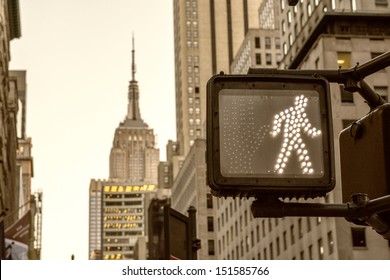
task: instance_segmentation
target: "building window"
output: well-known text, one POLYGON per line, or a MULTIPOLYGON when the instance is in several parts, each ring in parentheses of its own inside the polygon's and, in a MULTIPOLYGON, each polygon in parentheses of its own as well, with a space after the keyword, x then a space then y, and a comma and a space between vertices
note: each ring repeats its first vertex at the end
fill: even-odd
POLYGON ((276 37, 275 40, 275 48, 277 49, 281 49, 281 41, 279 37, 276 37))
POLYGON ((352 238, 353 247, 366 247, 366 241, 365 228, 353 228, 355 227, 351 228, 352 238))
POLYGON ((323 260, 324 258, 324 249, 321 237, 318 241, 318 246, 319 260, 323 260))
POLYGON ((255 48, 261 48, 260 41, 260 37, 255 37, 255 48))
POLYGON ((339 66, 340 67, 346 69, 351 67, 351 53, 349 52, 338 52, 337 55, 337 62, 339 66))
POLYGON ((290 25, 292 21, 292 17, 290 9, 287 13, 288 24, 290 25))
POLYGON ((283 246, 284 250, 287 250, 287 233, 285 230, 283 233, 283 246))
POLYGON ((298 236, 300 240, 303 236, 302 220, 300 217, 298 220, 298 236))
POLYGON ((340 85, 340 90, 341 102, 344 103, 352 103, 354 102, 353 93, 345 90, 343 85, 340 85))
POLYGON ((212 209, 213 207, 213 199, 212 194, 209 194, 208 192, 207 196, 207 200, 206 198, 207 203, 207 207, 208 209, 212 209))
POLYGON ((276 53, 276 59, 277 65, 281 65, 280 64, 282 60, 282 56, 279 52, 277 55, 276 53))
POLYGON ((280 239, 278 236, 276 239, 276 248, 277 256, 281 255, 280 254, 280 239))
POLYGON ((271 38, 269 37, 265 37, 265 48, 267 49, 271 49, 271 38))
POLYGON ((304 251, 301 251, 300 254, 300 259, 303 260, 304 260, 304 251))
POLYGON ((295 242, 294 227, 294 225, 291 225, 290 228, 291 244, 294 244, 295 242))
POLYGON ((312 251, 313 248, 312 247, 314 246, 310 245, 308 249, 309 253, 309 260, 313 260, 313 256, 312 251))
POLYGON ((214 240, 208 240, 208 255, 213 256, 215 255, 215 244, 214 240))
POLYGON ((261 54, 260 53, 256 53, 255 57, 256 55, 256 64, 259 65, 261 64, 261 54))
POLYGON ((329 254, 332 254, 334 251, 334 243, 332 231, 329 231, 327 235, 328 241, 328 248, 329 254))
MULTIPOLYGON (((200 91, 199 87, 195 87, 195 93, 198 93, 196 94, 200 93, 200 91)), ((199 81, 198 80, 198 82, 199 82, 199 81)))
POLYGON ((262 220, 262 237, 265 237, 265 220, 262 220))
POLYGON ((320 60, 318 57, 315 61, 315 69, 319 69, 320 67, 320 60))
POLYGON ((388 0, 375 0, 375 5, 378 6, 388 6, 388 0))
POLYGON ((309 16, 311 16, 312 12, 312 10, 311 3, 308 3, 307 8, 308 17, 309 16))
POLYGON ((309 217, 307 217, 307 232, 310 232, 311 230, 311 218, 309 217))
POLYGON ((268 53, 266 55, 266 64, 268 65, 272 65, 272 55, 268 53))

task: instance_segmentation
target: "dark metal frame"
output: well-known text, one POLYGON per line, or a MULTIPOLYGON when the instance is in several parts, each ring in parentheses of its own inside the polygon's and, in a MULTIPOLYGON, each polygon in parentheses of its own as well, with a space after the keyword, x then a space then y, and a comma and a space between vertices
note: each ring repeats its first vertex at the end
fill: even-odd
POLYGON ((331 105, 329 93, 329 83, 323 78, 310 76, 288 75, 280 74, 276 75, 265 73, 257 73, 253 75, 215 75, 209 80, 208 85, 207 132, 208 138, 207 145, 208 177, 209 185, 215 196, 237 196, 254 197, 265 194, 271 194, 275 195, 282 194, 287 197, 314 197, 323 196, 334 188, 335 183, 334 174, 334 154, 333 141, 329 140, 333 138, 332 128, 331 105), (296 88, 318 92, 320 111, 322 138, 322 145, 324 168, 324 174, 320 177, 304 178, 293 176, 273 176, 260 178, 248 176, 242 176, 228 177, 223 175, 221 171, 221 166, 220 133, 214 133, 220 129, 219 98, 220 94, 224 89, 273 90, 288 91, 297 89, 296 88))

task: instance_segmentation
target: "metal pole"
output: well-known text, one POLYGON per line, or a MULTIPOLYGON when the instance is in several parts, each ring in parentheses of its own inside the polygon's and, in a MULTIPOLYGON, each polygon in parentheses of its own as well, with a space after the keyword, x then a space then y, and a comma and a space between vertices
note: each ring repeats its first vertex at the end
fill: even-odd
POLYGON ((256 218, 261 217, 283 217, 292 216, 329 217, 344 217, 348 216, 348 204, 332 204, 310 203, 288 203, 281 201, 277 199, 272 202, 267 202, 259 200, 254 201, 251 208, 253 216, 256 218))

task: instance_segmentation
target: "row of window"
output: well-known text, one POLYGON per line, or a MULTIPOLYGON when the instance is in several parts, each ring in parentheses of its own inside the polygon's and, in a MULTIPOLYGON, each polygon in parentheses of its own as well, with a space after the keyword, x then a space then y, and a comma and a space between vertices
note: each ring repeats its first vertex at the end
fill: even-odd
POLYGON ((191 0, 193 1, 187 0, 186 3, 186 8, 188 9, 192 7, 193 8, 197 8, 197 0, 191 0))
MULTIPOLYGON (((199 84, 199 78, 198 76, 192 77, 193 76, 188 76, 187 79, 188 84, 193 84, 191 83, 199 84)), ((196 88, 195 89, 195 93, 199 93, 199 87, 198 87, 196 88)), ((191 90, 188 90, 188 93, 193 93, 189 91, 191 90)))
MULTIPOLYGON (((286 6, 285 4, 286 0, 280 0, 280 5, 281 11, 285 11, 284 10, 286 6)), ((301 10, 303 5, 304 0, 300 0, 299 6, 301 10)), ((314 0, 314 5, 317 6, 319 5, 320 0, 314 0)), ((296 4, 293 8, 295 13, 297 13, 297 10, 298 8, 296 4)), ((309 8, 309 5, 311 10, 311 3, 312 1, 308 0, 308 4, 307 5, 309 8)), ((307 8, 308 10, 310 9, 308 8, 307 8)), ((351 0, 354 1, 356 0, 351 0)))
MULTIPOLYGON (((260 53, 256 53, 255 56, 257 66, 262 64, 262 57, 260 53)), ((266 65, 272 65, 272 54, 268 53, 266 53, 266 65)), ((279 64, 280 64, 282 58, 281 54, 276 54, 276 63, 279 64)))
MULTIPOLYGON (((272 48, 271 43, 271 37, 265 37, 265 49, 270 49, 272 48)), ((261 41, 260 37, 256 37, 254 38, 255 42, 255 47, 256 49, 260 49, 261 47, 261 41)), ((274 39, 275 41, 275 49, 280 49, 281 47, 281 42, 279 37, 275 37, 274 39)))
MULTIPOLYGON (((275 242, 276 243, 270 242, 268 246, 263 248, 257 254, 257 259, 261 260, 262 259, 266 260, 268 259, 272 260, 279 257, 282 252, 281 243, 280 237, 276 237, 275 242)), ((245 240, 241 240, 240 244, 238 245, 229 252, 224 259, 233 259, 231 260, 247 257, 246 254, 248 254, 254 243, 252 234, 252 244, 250 241, 248 235, 245 240)), ((314 256, 313 250, 314 249, 312 244, 307 247, 307 251, 304 250, 300 251, 299 259, 303 260, 308 259, 310 260, 317 259, 321 260, 324 259, 325 249, 323 243, 323 239, 319 238, 317 241, 317 256, 314 256)), ((331 255, 334 251, 334 239, 332 231, 328 231, 327 236, 328 254, 331 255)), ((215 241, 211 239, 212 240, 208 240, 208 253, 211 257, 215 255, 215 241)), ((283 240, 283 249, 287 250, 286 242, 287 243, 284 235, 283 240)), ((221 249, 219 249, 219 253, 221 254, 221 249)), ((292 259, 296 259, 295 255, 292 259)))

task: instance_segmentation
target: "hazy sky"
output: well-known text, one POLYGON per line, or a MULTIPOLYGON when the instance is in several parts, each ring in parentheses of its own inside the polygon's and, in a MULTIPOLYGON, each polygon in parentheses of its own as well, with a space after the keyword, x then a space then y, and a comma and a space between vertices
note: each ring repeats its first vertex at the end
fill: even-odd
POLYGON ((131 78, 131 51, 132 32, 135 38, 137 72, 136 76, 140 89, 140 102, 141 116, 157 135, 160 159, 165 161, 165 146, 168 139, 176 140, 175 123, 173 24, 173 0, 19 0, 20 6, 22 37, 11 42, 11 70, 27 70, 27 135, 32 138, 34 163, 33 191, 40 189, 43 193, 43 222, 42 259, 69 259, 73 253, 77 259, 88 259, 88 194, 90 179, 107 179, 109 170, 109 155, 115 129, 127 114, 127 100, 128 85, 131 78))

